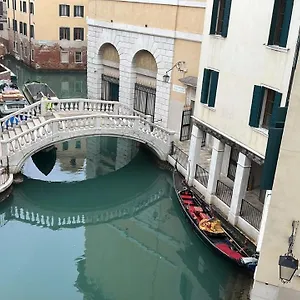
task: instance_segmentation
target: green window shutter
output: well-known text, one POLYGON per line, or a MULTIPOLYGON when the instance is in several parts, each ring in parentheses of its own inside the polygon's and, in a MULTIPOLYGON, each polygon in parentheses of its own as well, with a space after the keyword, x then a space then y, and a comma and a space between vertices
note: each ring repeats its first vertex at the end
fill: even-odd
POLYGON ((283 132, 283 128, 271 128, 269 131, 269 135, 266 152, 261 181, 261 189, 268 190, 272 190, 277 164, 280 148, 283 132))
POLYGON ((204 104, 206 104, 208 99, 209 84, 210 82, 211 73, 212 71, 208 69, 204 69, 202 85, 201 96, 200 102, 204 104))
POLYGON ((280 106, 282 97, 282 94, 278 92, 275 92, 274 103, 273 102, 272 115, 270 121, 269 128, 274 127, 275 127, 277 118, 277 111, 280 106))
POLYGON ((294 0, 286 0, 286 4, 283 22, 282 29, 280 37, 279 46, 284 47, 286 47, 289 33, 290 24, 293 8, 294 0))
POLYGON ((221 0, 214 0, 213 5, 211 20, 210 33, 211 34, 215 34, 216 28, 217 18, 218 14, 218 10, 219 2, 221 0))
POLYGON ((251 108, 249 121, 249 125, 253 127, 259 127, 259 123, 261 114, 262 106, 263 102, 264 88, 260 86, 256 86, 255 84, 254 88, 252 102, 251 108))
POLYGON ((271 23, 269 37, 268 41, 268 45, 273 45, 274 43, 274 39, 276 23, 278 15, 279 4, 279 0, 275 0, 274 3, 272 18, 271 23))
POLYGON ((223 37, 227 37, 228 31, 229 22, 230 16, 231 6, 232 0, 226 0, 225 3, 224 15, 222 27, 222 35, 223 37))
POLYGON ((217 89, 218 83, 219 73, 215 71, 212 71, 211 76, 210 90, 209 94, 208 105, 209 107, 213 107, 215 106, 215 102, 217 89))

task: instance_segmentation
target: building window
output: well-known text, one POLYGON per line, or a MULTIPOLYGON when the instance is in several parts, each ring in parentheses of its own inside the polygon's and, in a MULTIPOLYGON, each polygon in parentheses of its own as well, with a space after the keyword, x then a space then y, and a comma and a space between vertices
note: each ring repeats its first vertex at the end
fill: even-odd
POLYGON ((17 20, 13 19, 13 30, 17 32, 18 31, 17 26, 17 20))
POLYGON ((266 88, 261 86, 254 86, 251 109, 250 112, 249 125, 253 127, 261 127, 267 129, 271 127, 275 127, 277 110, 280 106, 282 97, 282 94, 271 89, 266 88))
POLYGON ((26 37, 27 35, 27 23, 23 23, 23 33, 26 37))
POLYGON ((68 142, 66 141, 67 142, 63 142, 63 151, 68 150, 68 142))
POLYGON ((23 31, 23 22, 20 21, 19 24, 19 31, 22 35, 23 31))
POLYGON ((17 52, 18 52, 18 44, 15 40, 13 46, 14 44, 14 51, 17 52))
POLYGON ((200 103, 206 104, 210 107, 215 107, 215 103, 217 90, 219 74, 217 71, 215 71, 208 69, 204 69, 202 86, 200 103))
POLYGON ((28 55, 28 48, 26 45, 24 48, 24 56, 27 57, 28 55))
POLYGON ((10 0, 7 0, 7 8, 10 8, 10 0))
POLYGON ((68 16, 69 18, 70 14, 70 5, 60 4, 59 7, 59 16, 68 16))
POLYGON ((68 27, 60 27, 59 30, 59 39, 62 40, 70 40, 70 28, 68 27))
POLYGON ((81 149, 81 141, 76 141, 75 148, 77 149, 81 149))
POLYGON ((3 31, 4 29, 3 23, 0 23, 0 31, 3 31))
POLYGON ((82 52, 77 51, 79 52, 77 52, 76 50, 75 55, 75 63, 82 63, 82 52))
POLYGON ((31 49, 31 61, 34 61, 35 57, 35 54, 34 49, 31 49))
POLYGON ((290 24, 293 8, 293 6, 294 0, 275 0, 274 5, 269 36, 268 45, 276 45, 282 47, 286 47, 289 32, 290 24))
POLYGON ((8 18, 8 28, 10 28, 11 27, 10 22, 10 18, 8 18))
POLYGON ((76 5, 74 7, 74 17, 84 17, 84 6, 76 5))
POLYGON ((231 3, 232 0, 214 0, 213 8, 212 13, 211 19, 210 34, 216 35, 220 35, 227 38, 229 22, 230 17, 231 3))
POLYGON ((26 13, 27 12, 27 8, 26 1, 23 1, 23 12, 26 13))
POLYGON ((32 2, 30 2, 30 13, 33 14, 34 14, 34 3, 32 2))
POLYGON ((74 31, 74 40, 79 40, 83 41, 84 39, 84 28, 76 28, 75 26, 74 31))
POLYGON ((69 52, 67 51, 61 51, 61 63, 69 63, 69 52))
POLYGON ((30 38, 34 38, 35 35, 34 30, 34 25, 30 25, 30 38))
POLYGON ((13 11, 14 10, 16 10, 16 0, 12 0, 13 11))
POLYGON ((20 7, 20 11, 22 11, 22 1, 21 0, 19 1, 20 7))

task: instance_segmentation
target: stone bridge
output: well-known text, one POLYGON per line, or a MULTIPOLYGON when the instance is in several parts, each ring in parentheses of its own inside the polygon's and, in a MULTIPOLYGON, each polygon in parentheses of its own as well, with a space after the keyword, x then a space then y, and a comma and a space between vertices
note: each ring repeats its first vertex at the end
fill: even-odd
POLYGON ((174 136, 174 133, 158 125, 151 122, 151 117, 138 112, 122 103, 78 98, 74 99, 49 100, 37 102, 1 119, 0 120, 1 127, 0 140, 1 145, 0 150, 0 162, 2 166, 9 166, 9 173, 19 173, 26 159, 35 153, 58 142, 74 138, 86 136, 95 136, 97 135, 122 137, 132 139, 148 145, 157 155, 162 160, 166 160, 169 153, 174 136))

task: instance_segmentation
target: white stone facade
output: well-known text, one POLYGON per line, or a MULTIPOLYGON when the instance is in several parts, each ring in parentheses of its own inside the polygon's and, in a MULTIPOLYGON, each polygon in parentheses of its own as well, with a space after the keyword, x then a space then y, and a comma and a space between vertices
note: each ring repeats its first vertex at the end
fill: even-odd
POLYGON ((133 32, 122 30, 115 30, 112 23, 111 28, 106 27, 94 20, 88 19, 88 55, 87 68, 88 98, 100 99, 101 93, 101 77, 103 72, 103 68, 99 51, 102 46, 107 43, 111 44, 117 49, 120 59, 119 72, 120 70, 119 87, 119 101, 133 107, 134 94, 135 74, 133 64, 133 59, 136 53, 141 50, 146 50, 152 54, 156 61, 158 70, 157 75, 156 90, 155 119, 159 125, 166 127, 168 118, 170 91, 170 84, 163 82, 163 74, 172 67, 174 52, 174 38, 168 38, 155 35, 133 32))

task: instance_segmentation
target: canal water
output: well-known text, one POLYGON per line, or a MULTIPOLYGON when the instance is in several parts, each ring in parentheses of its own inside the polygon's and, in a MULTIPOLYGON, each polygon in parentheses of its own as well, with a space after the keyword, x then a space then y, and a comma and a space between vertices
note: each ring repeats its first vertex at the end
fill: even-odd
MULTIPOLYGON (((175 196, 170 172, 160 169, 156 159, 153 154, 136 142, 126 139, 107 137, 91 137, 72 140, 57 144, 46 152, 41 152, 27 160, 23 168, 24 182, 15 186, 11 197, 0 205, 0 237, 1 241, 0 254, 1 278, 0 282, 1 300, 78 300, 195 300, 247 300, 251 279, 237 268, 219 256, 198 239, 183 216, 175 196)), ((60 74, 56 77, 52 74, 40 75, 18 66, 27 77, 44 76, 41 81, 51 78, 53 87, 60 86, 61 78, 69 78, 70 82, 77 82, 83 74, 60 74)), ((61 89, 56 89, 56 94, 62 95, 61 89)), ((86 83, 84 76, 82 80, 84 87, 86 83)))

